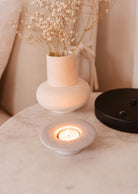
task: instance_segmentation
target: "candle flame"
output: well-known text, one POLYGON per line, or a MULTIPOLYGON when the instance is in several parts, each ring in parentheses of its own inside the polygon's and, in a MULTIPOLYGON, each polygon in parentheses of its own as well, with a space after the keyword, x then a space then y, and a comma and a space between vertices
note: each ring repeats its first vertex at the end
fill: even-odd
POLYGON ((62 141, 71 141, 79 138, 81 133, 81 131, 78 127, 72 126, 64 126, 57 129, 57 138, 62 141))

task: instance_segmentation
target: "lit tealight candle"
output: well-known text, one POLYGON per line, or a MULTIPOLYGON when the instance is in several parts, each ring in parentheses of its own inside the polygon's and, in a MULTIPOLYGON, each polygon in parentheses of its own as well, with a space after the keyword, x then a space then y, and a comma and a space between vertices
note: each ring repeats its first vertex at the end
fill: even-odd
POLYGON ((42 132, 40 137, 41 141, 44 145, 60 154, 65 155, 71 155, 79 153, 80 151, 91 144, 94 140, 95 139, 96 133, 93 127, 90 123, 87 122, 82 120, 72 119, 62 120, 60 119, 50 124, 44 128, 42 132))
POLYGON ((80 129, 76 127, 72 126, 65 126, 58 129, 58 131, 59 131, 57 135, 58 139, 62 141, 71 141, 79 138, 80 136, 80 129))

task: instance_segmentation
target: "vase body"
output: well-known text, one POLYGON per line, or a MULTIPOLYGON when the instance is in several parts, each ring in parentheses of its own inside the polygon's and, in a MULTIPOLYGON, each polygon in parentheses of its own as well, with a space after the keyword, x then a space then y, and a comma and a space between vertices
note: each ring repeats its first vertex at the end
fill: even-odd
POLYGON ((79 79, 77 71, 76 56, 74 55, 70 55, 68 56, 57 57, 51 56, 47 56, 47 81, 43 82, 38 88, 36 94, 37 99, 39 104, 45 108, 55 112, 64 113, 71 112, 79 108, 84 105, 87 101, 89 97, 90 93, 90 88, 88 84, 84 80, 80 79, 79 79))
POLYGON ((73 56, 69 56, 57 57, 47 56, 47 78, 48 84, 54 87, 67 87, 77 83, 78 79, 77 69, 76 62, 76 58, 74 54, 73 56))

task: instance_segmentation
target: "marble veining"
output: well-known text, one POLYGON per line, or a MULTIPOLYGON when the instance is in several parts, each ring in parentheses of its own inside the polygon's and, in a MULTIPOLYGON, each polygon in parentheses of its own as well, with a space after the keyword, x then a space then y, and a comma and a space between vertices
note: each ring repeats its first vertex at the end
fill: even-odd
POLYGON ((39 194, 37 193, 46 194, 138 194, 138 134, 128 134, 113 130, 105 126, 97 120, 94 114, 94 105, 93 107, 94 100, 98 94, 92 94, 87 105, 81 109, 72 113, 63 115, 50 112, 44 109, 37 104, 20 112, 3 124, 0 129, 0 194, 39 194), (43 128, 57 118, 63 118, 61 117, 83 119, 93 124, 97 133, 97 137, 94 143, 76 155, 67 157, 59 155, 55 152, 43 146, 40 141, 39 136, 40 133, 43 128))

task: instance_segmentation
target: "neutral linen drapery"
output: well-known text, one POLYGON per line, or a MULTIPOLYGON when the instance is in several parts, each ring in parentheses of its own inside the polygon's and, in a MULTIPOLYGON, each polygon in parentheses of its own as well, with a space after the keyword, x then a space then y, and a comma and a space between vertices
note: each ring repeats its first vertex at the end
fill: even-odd
POLYGON ((100 22, 98 28, 97 51, 96 64, 98 75, 99 87, 100 91, 106 91, 111 89, 120 88, 125 88, 138 87, 138 4, 138 0, 123 0, 119 1, 117 0, 114 5, 108 16, 104 18, 104 20, 100 22))

